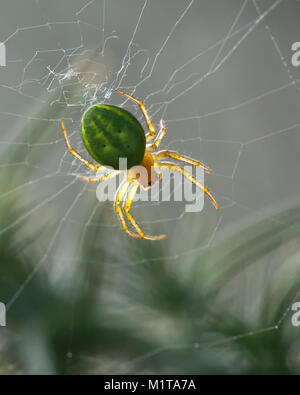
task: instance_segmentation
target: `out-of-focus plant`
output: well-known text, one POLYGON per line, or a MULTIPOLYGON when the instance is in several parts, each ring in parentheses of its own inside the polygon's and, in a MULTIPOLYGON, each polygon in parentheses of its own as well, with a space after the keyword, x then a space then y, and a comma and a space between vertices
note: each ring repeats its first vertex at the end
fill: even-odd
MULTIPOLYGON (((147 243, 136 244, 135 250, 122 244, 122 260, 112 260, 104 244, 98 244, 105 236, 103 229, 88 229, 82 244, 80 266, 66 293, 57 293, 55 285, 48 279, 46 270, 39 271, 30 279, 30 284, 8 312, 8 327, 1 329, 1 369, 2 373, 170 373, 244 373, 299 373, 299 331, 291 325, 289 308, 299 290, 299 210, 294 208, 265 219, 215 245, 196 256, 194 262, 185 267, 184 259, 170 260, 156 257, 168 255, 165 250, 153 259, 153 248, 147 243)), ((32 242, 47 230, 43 227, 34 234, 25 236, 20 226, 1 235, 0 244, 1 268, 0 300, 8 301, 32 272, 38 258, 27 253, 32 242)), ((11 222, 21 214, 15 201, 1 201, 1 217, 11 222)))
MULTIPOLYGON (((0 201, 0 301, 8 303, 7 328, 0 328, 0 373, 35 373, 58 374, 94 373, 167 374, 237 373, 241 374, 264 373, 300 373, 299 355, 300 347, 299 329, 292 326, 289 308, 299 290, 299 260, 300 222, 299 207, 288 207, 233 234, 197 252, 192 252, 187 263, 184 254, 174 257, 167 244, 154 243, 126 239, 121 231, 112 239, 103 227, 87 227, 80 236, 71 230, 60 234, 63 242, 79 237, 80 243, 76 243, 78 261, 72 276, 62 270, 59 287, 49 272, 49 266, 41 266, 40 252, 36 247, 44 236, 56 232, 56 222, 50 223, 41 218, 38 225, 31 229, 30 218, 17 222, 36 205, 35 198, 15 193, 6 193, 25 180, 30 180, 30 168, 23 166, 18 171, 6 169, 1 173, 0 184, 3 192, 0 201), (68 286, 61 288, 64 280, 68 286), (6 227, 18 222, 17 226, 6 227), (15 296, 21 290, 20 298, 15 296)), ((10 161, 22 162, 27 154, 22 145, 13 145, 5 154, 10 161)), ((41 142, 47 133, 41 135, 38 124, 29 134, 30 143, 41 142)), ((101 223, 113 213, 102 203, 103 210, 97 214, 95 220, 101 223)), ((47 118, 63 116, 51 107, 45 117, 40 114, 38 118, 47 118)), ((54 265, 59 257, 53 253, 50 263, 54 265)), ((182 252, 186 248, 182 240, 182 252)), ((48 133, 53 132, 49 124, 48 133)))

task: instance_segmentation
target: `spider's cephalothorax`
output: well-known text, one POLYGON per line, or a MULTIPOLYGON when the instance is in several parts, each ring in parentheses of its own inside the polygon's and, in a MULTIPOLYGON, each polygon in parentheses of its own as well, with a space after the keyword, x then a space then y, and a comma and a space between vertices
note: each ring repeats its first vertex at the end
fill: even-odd
POLYGON ((130 208, 137 190, 140 186, 146 189, 150 187, 161 178, 161 174, 154 169, 165 169, 178 172, 202 189, 210 198, 218 210, 218 204, 208 189, 182 167, 174 163, 165 161, 166 157, 204 168, 208 172, 212 171, 198 161, 173 151, 166 150, 157 152, 161 141, 166 132, 166 128, 161 120, 161 129, 157 135, 143 102, 121 91, 116 90, 121 94, 132 100, 138 104, 146 120, 149 132, 146 136, 140 122, 131 114, 122 108, 110 105, 99 104, 91 107, 86 111, 82 119, 82 135, 85 146, 90 154, 100 165, 96 165, 85 159, 76 151, 71 146, 62 120, 62 126, 65 139, 69 152, 91 169, 97 171, 101 168, 109 167, 115 170, 101 177, 80 177, 90 182, 107 180, 114 177, 122 171, 126 171, 126 178, 119 187, 115 199, 115 209, 120 219, 123 230, 133 237, 151 240, 160 240, 166 236, 151 236, 145 235, 130 213, 130 208), (126 168, 119 168, 120 158, 126 158, 126 168), (129 230, 126 220, 134 227, 135 233, 129 230), (125 195, 126 197, 122 210, 121 204, 125 195))

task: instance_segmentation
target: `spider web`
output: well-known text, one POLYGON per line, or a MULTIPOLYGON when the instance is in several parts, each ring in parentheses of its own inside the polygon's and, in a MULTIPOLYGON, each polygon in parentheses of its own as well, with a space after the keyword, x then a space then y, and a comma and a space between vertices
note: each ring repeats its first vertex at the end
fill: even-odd
MULTIPOLYGON (((18 149, 19 157, 9 161, 4 154, 1 169, 9 175, 21 173, 26 177, 12 178, 7 189, 1 193, 1 199, 21 198, 24 209, 15 221, 3 224, 0 235, 24 224, 28 232, 38 229, 42 221, 50 229, 32 244, 37 258, 35 266, 6 303, 9 312, 37 274, 46 267, 53 282, 63 289, 66 276, 75 276, 81 263, 80 249, 87 234, 102 230, 113 268, 150 264, 156 261, 190 264, 202 251, 211 251, 227 236, 275 211, 287 202, 297 201, 300 186, 294 180, 298 178, 299 114, 299 71, 290 64, 292 42, 299 40, 300 32, 296 16, 300 9, 299 1, 232 0, 227 2, 182 0, 162 1, 117 0, 59 1, 30 0, 23 3, 24 13, 17 17, 8 7, 1 38, 7 48, 7 67, 0 69, 0 93, 3 97, 0 114, 2 127, 1 146, 3 153, 11 148, 18 149), (214 170, 204 179, 220 204, 221 212, 216 212, 207 198, 203 212, 194 214, 186 213, 184 202, 136 202, 133 208, 137 221, 147 233, 156 234, 167 233, 167 238, 151 257, 130 258, 122 253, 126 244, 134 248, 136 242, 123 235, 111 204, 100 204, 96 198, 96 184, 80 181, 77 176, 91 173, 66 151, 60 125, 63 117, 72 144, 84 157, 88 156, 81 141, 80 118, 90 105, 101 102, 123 106, 137 116, 145 126, 138 107, 114 92, 119 88, 143 100, 157 129, 162 118, 168 130, 160 148, 175 150, 198 159, 214 170), (27 208, 33 198, 35 205, 27 208)), ((224 344, 265 332, 275 331, 286 319, 291 306, 286 306, 284 313, 272 326, 234 335, 222 340, 224 344)), ((200 346, 196 343, 166 345, 141 356, 134 364, 173 348, 196 348, 200 346)), ((291 224, 279 221, 287 230, 291 224)))

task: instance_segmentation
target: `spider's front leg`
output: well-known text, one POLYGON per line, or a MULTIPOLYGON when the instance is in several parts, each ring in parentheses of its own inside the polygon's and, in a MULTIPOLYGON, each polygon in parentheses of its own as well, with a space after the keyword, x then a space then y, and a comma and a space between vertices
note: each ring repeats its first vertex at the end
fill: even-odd
POLYGON ((173 163, 167 162, 161 162, 155 161, 154 167, 157 167, 162 169, 166 169, 170 171, 175 171, 179 172, 186 178, 196 185, 198 187, 203 190, 204 193, 207 194, 214 204, 216 209, 218 210, 219 206, 216 200, 211 193, 207 187, 202 184, 186 170, 184 168, 173 163))
POLYGON ((136 181, 129 180, 120 185, 116 195, 115 202, 115 210, 119 217, 123 230, 127 233, 134 238, 141 238, 149 240, 160 240, 166 237, 165 235, 154 237, 156 236, 151 236, 145 235, 137 224, 130 212, 131 205, 133 201, 136 192, 139 185, 136 181), (121 202, 124 197, 127 191, 127 196, 124 205, 124 209, 125 215, 128 220, 136 230, 138 234, 134 234, 129 230, 125 220, 121 206, 121 202))
POLYGON ((204 170, 210 173, 213 171, 200 162, 196 160, 186 156, 182 155, 175 151, 165 150, 156 153, 152 153, 152 156, 157 160, 163 159, 168 157, 174 159, 190 164, 194 166, 202 167, 204 170))
POLYGON ((119 186, 115 199, 115 210, 120 219, 121 225, 124 231, 134 238, 139 238, 141 237, 135 234, 130 231, 129 230, 125 220, 124 217, 122 210, 121 205, 122 200, 131 182, 125 181, 119 186))
POLYGON ((153 236, 145 235, 144 233, 138 225, 130 212, 130 209, 135 195, 140 184, 136 181, 132 181, 132 182, 128 190, 126 199, 124 205, 124 210, 126 217, 128 220, 130 222, 137 232, 140 238, 146 239, 149 240, 161 240, 165 238, 167 236, 163 235, 157 236, 153 236))
POLYGON ((120 172, 121 171, 111 171, 113 172, 104 175, 100 177, 91 177, 79 176, 79 178, 89 182, 99 182, 108 180, 113 178, 117 176, 120 172))

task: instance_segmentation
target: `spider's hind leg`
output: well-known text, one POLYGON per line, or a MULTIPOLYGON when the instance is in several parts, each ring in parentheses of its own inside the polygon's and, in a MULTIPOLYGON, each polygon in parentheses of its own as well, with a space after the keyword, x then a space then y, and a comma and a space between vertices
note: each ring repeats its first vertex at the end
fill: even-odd
POLYGON ((160 127, 161 127, 155 140, 152 145, 151 144, 148 148, 148 150, 152 151, 156 150, 159 146, 163 138, 167 131, 167 130, 163 121, 161 119, 160 123, 160 127))
POLYGON ((118 89, 116 91, 126 97, 132 100, 139 105, 140 109, 142 112, 146 120, 149 131, 149 133, 146 137, 146 141, 149 141, 153 139, 156 133, 155 130, 154 126, 147 111, 145 106, 143 102, 118 89))
POLYGON ((95 171, 98 171, 101 166, 99 165, 95 165, 81 156, 71 145, 65 128, 63 120, 61 120, 61 124, 65 140, 68 150, 70 153, 82 162, 89 168, 95 171))

